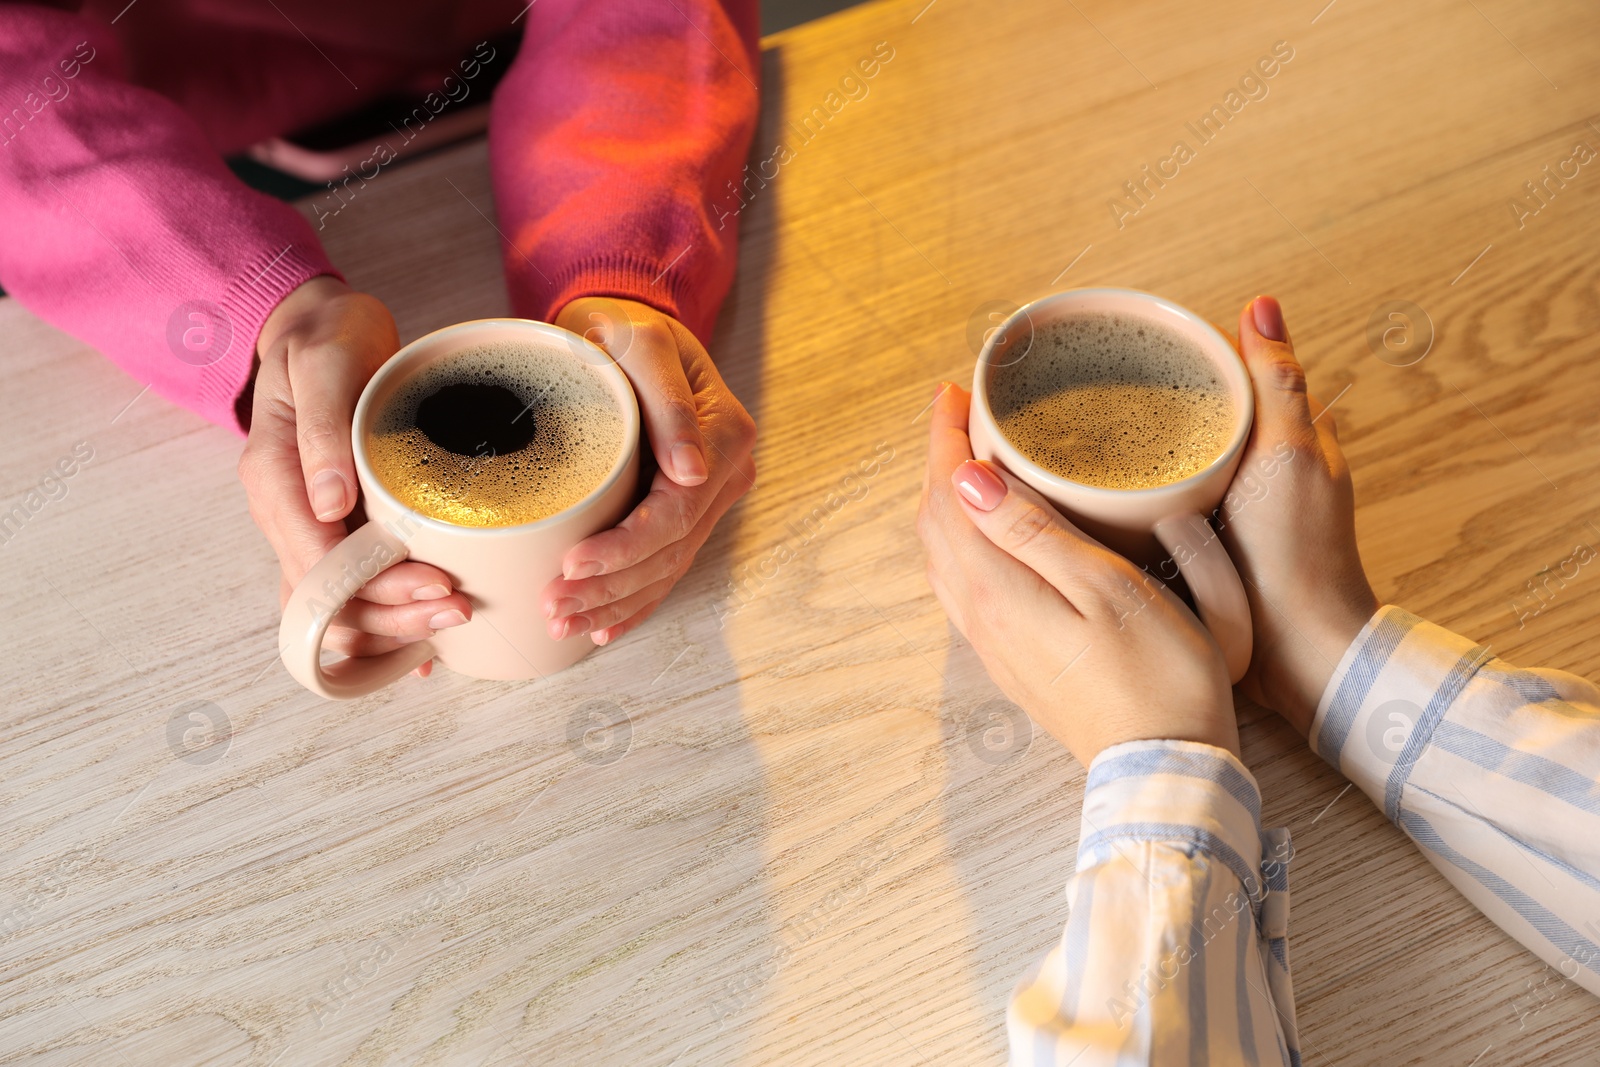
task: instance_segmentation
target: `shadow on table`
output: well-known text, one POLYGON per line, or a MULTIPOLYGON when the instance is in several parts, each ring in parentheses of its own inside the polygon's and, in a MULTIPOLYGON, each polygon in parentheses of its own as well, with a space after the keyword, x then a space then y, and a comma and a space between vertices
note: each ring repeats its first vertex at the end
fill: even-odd
POLYGON ((1085 772, 1067 751, 988 681, 975 651, 951 624, 944 667, 947 680, 940 715, 945 725, 946 781, 939 809, 967 912, 973 917, 969 958, 983 963, 968 973, 983 1012, 983 1045, 998 1062, 1006 1056, 1005 1013, 1016 980, 1058 939, 1069 912, 1063 890, 1074 869, 1085 772), (949 679, 982 678, 977 685, 952 684, 949 679))
MULTIPOLYGON (((655 616, 616 645, 580 664, 559 688, 559 704, 537 711, 538 732, 565 729, 581 759, 592 739, 595 761, 566 773, 538 805, 550 804, 544 838, 518 860, 533 894, 553 915, 525 927, 528 978, 516 1047, 537 1062, 625 1062, 656 1065, 743 1062, 757 1033, 762 1001, 778 972, 766 866, 769 802, 765 766, 754 744, 740 691, 742 670, 720 616, 732 573, 735 547, 746 541, 747 508, 741 501, 730 509, 697 555, 696 562, 655 616)), ((708 347, 727 383, 759 425, 762 417, 765 301, 770 245, 745 244, 734 288, 708 347)), ((770 196, 745 211, 742 226, 771 227, 770 196)), ((526 924, 531 909, 508 895, 505 911, 526 924)), ((782 91, 772 65, 762 89, 771 99, 782 91)))
MULTIPOLYGON (((506 887, 497 926, 503 936, 515 924, 524 962, 516 998, 523 1002, 515 1047, 538 1062, 623 1062, 658 1065, 744 1062, 778 970, 767 865, 769 788, 741 694, 744 666, 736 657, 726 612, 736 547, 749 540, 747 505, 741 500, 724 516, 671 596, 646 624, 564 674, 531 712, 530 731, 541 736, 564 730, 575 759, 534 805, 542 828, 499 877, 506 887)), ((767 287, 773 251, 771 241, 743 241, 737 275, 708 347, 724 379, 758 424, 762 421, 767 287)), ((775 198, 769 190, 739 213, 743 232, 771 232, 775 198)), ((770 54, 763 56, 763 115, 782 110, 781 64, 770 54)))

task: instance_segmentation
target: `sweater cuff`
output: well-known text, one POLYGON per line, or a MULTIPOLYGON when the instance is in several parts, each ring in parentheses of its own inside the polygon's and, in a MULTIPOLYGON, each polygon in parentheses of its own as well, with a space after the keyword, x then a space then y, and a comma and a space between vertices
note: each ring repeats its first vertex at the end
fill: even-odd
POLYGON ((547 280, 541 276, 535 286, 536 298, 535 317, 550 323, 569 302, 582 297, 601 296, 632 300, 648 305, 682 323, 704 344, 709 341, 707 324, 696 322, 688 289, 688 273, 681 269, 692 250, 673 261, 665 262, 627 252, 604 253, 572 263, 547 280))
POLYGON ((176 310, 169 326, 169 346, 183 360, 202 364, 198 396, 198 414, 243 436, 247 433, 237 417, 235 402, 249 382, 255 362, 257 344, 266 319, 291 291, 315 276, 330 275, 345 281, 344 276, 334 268, 319 244, 290 243, 280 250, 264 252, 245 264, 217 306, 196 300, 176 310), (220 341, 227 346, 219 356, 212 357, 208 351, 220 341))
POLYGON ((1439 720, 1491 655, 1488 648, 1389 604, 1377 611, 1343 655, 1322 696, 1308 735, 1314 750, 1359 787, 1394 821, 1398 816, 1399 797, 1411 769, 1425 749, 1439 720))

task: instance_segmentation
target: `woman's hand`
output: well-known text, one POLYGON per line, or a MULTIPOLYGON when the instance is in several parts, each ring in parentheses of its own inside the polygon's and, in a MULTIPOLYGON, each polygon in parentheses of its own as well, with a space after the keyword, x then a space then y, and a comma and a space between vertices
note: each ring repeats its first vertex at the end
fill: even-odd
POLYGON ((608 351, 628 377, 638 398, 645 434, 658 466, 646 497, 618 526, 585 539, 564 556, 562 577, 551 582, 540 595, 552 638, 588 633, 597 645, 611 642, 646 620, 688 569, 717 522, 754 483, 753 449, 756 433, 754 422, 721 378, 707 352, 684 325, 645 304, 612 298, 581 298, 570 303, 557 315, 556 324, 590 339, 608 351))
POLYGON ((1177 598, 1146 573, 1076 529, 1035 492, 994 466, 974 462, 967 427, 970 395, 958 386, 944 383, 933 407, 929 454, 917 527, 928 552, 928 580, 956 627, 963 633, 1003 692, 1088 766, 1103 748, 1129 740, 1170 739, 1204 742, 1239 753, 1232 697, 1222 653, 1202 625, 1177 598))
MULTIPOLYGON (((278 555, 281 568, 280 603, 284 603, 305 573, 349 532, 346 522, 357 504, 358 492, 351 445, 353 410, 366 381, 399 346, 394 321, 382 302, 325 275, 305 282, 285 298, 267 319, 257 343, 258 360, 248 437, 238 468, 252 517, 278 555)), ((407 560, 380 573, 335 618, 323 646, 345 655, 370 657, 430 636, 435 630, 467 622, 473 611, 465 595, 453 592, 448 575, 429 565, 407 560)))
POLYGON ((1353 489, 1350 471, 1339 447, 1334 413, 1316 405, 1319 415, 1312 416, 1305 373, 1298 363, 1277 300, 1263 295, 1244 307, 1239 320, 1239 349, 1252 377, 1257 408, 1251 437, 1218 518, 1221 535, 1245 585, 1253 619, 1254 655, 1239 688, 1246 696, 1278 712, 1303 735, 1307 732, 1319 701, 1339 659, 1379 606, 1360 562, 1355 538, 1353 489))

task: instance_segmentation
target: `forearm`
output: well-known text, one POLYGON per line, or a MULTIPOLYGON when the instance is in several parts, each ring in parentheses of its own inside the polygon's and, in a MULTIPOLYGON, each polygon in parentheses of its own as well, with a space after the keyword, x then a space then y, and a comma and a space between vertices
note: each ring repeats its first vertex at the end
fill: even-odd
POLYGON ((1472 642, 1390 605, 1377 613, 1344 654, 1320 703, 1310 734, 1314 748, 1369 795, 1464 895, 1507 932, 1571 980, 1600 995, 1600 787, 1600 693, 1591 683, 1564 672, 1520 670, 1472 642))
POLYGON ((1071 911, 1061 940, 1015 991, 1007 1016, 1012 1064, 1189 1064, 1195 1042, 1206 1044, 1210 1062, 1290 1063, 1298 1045, 1286 944, 1288 839, 1285 830, 1261 834, 1258 787, 1235 757, 1210 745, 1147 740, 1112 746, 1095 759, 1086 786, 1077 873, 1067 889, 1071 911))
POLYGON ((513 308, 520 314, 550 321, 570 300, 587 295, 632 298, 671 315, 706 342, 733 275, 738 223, 713 207, 716 196, 739 178, 756 122, 759 61, 756 6, 748 0, 592 3, 546 0, 532 8, 521 52, 495 93, 491 122, 491 166, 513 308))
POLYGON ((0 283, 35 313, 88 342, 159 393, 238 433, 234 404, 250 374, 257 336, 266 317, 284 296, 310 277, 333 271, 308 225, 292 208, 248 189, 229 172, 194 123, 168 99, 123 81, 119 45, 105 29, 89 19, 46 8, 0 3, 0 102, 7 120, 0 122, 0 283))

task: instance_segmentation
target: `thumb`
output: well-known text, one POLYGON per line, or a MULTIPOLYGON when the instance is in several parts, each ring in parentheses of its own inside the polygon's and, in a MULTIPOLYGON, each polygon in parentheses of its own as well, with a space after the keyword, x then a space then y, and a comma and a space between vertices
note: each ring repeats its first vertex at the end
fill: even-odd
POLYGON ((684 365, 684 355, 705 355, 684 349, 699 344, 686 329, 679 331, 670 317, 652 307, 637 302, 602 298, 581 298, 566 305, 556 319, 556 324, 601 345, 627 375, 638 399, 644 432, 661 469, 677 485, 696 487, 708 479, 707 458, 694 395, 684 365))
POLYGON ((354 408, 371 370, 366 359, 353 358, 349 353, 327 350, 338 346, 313 346, 290 354, 290 386, 294 409, 296 443, 310 507, 318 521, 329 522, 344 518, 354 508, 358 493, 351 439, 354 408))
POLYGON ((1257 408, 1256 419, 1270 439, 1304 441, 1314 435, 1308 401, 1306 375, 1295 355, 1279 302, 1271 296, 1259 296, 1242 309, 1239 325, 1239 349, 1253 383, 1257 408))

